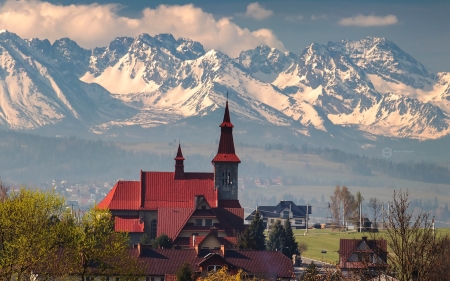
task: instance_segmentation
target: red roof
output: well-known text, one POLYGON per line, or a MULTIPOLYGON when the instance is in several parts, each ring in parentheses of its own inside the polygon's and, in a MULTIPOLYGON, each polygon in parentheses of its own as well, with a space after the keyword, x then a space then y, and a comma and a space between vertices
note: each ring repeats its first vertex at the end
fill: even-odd
POLYGON ((221 135, 217 154, 211 162, 232 162, 239 163, 241 162, 237 155, 235 154, 235 150, 233 136, 232 131, 233 125, 230 120, 228 105, 228 101, 227 100, 223 121, 221 125, 220 124, 221 130, 221 135))
POLYGON ((115 219, 114 225, 115 231, 132 232, 144 233, 144 223, 140 221, 139 217, 125 217, 115 216, 114 221, 115 219))
POLYGON ((157 236, 162 234, 166 234, 169 238, 174 239, 177 237, 182 228, 186 223, 189 219, 195 209, 193 208, 158 208, 158 222, 162 223, 158 223, 157 236))
POLYGON ((140 207, 140 181, 118 181, 105 198, 98 204, 98 208, 102 209, 119 210, 138 210, 140 207))
POLYGON ((214 173, 185 173, 183 179, 175 179, 174 172, 141 172, 141 182, 137 181, 119 181, 108 194, 100 203, 98 207, 103 209, 118 210, 131 210, 148 209, 155 210, 159 208, 169 207, 180 208, 194 208, 194 197, 197 195, 203 195, 212 208, 217 207, 218 193, 214 188, 214 173))
MULTIPOLYGON (((340 239, 339 258, 339 264, 340 268, 359 268, 369 266, 358 261, 357 262, 349 261, 348 260, 354 252, 373 252, 387 264, 387 240, 378 240, 356 239, 340 239), (365 241, 369 249, 363 251, 358 250, 359 246, 365 241)), ((375 265, 380 266, 380 263, 375 265)), ((373 264, 369 264, 370 267, 373 264)))
POLYGON ((144 209, 155 209, 163 207, 188 208, 194 208, 194 199, 196 195, 202 195, 212 207, 217 207, 218 193, 214 188, 214 173, 185 173, 183 180, 175 180, 173 172, 143 172, 141 177, 144 194, 144 209))
MULTIPOLYGON (((235 250, 226 250, 225 257, 223 257, 223 262, 234 266, 237 268, 241 268, 248 273, 267 280, 274 278, 290 278, 294 276, 292 261, 280 252, 276 251, 235 250)), ((175 274, 180 267, 186 262, 190 264, 191 268, 195 272, 200 270, 199 265, 211 256, 198 256, 195 249, 154 249, 142 248, 139 260, 144 265, 145 275, 154 276, 162 276, 175 274)), ((138 249, 132 249, 133 255, 138 256, 138 249)), ((218 253, 214 251, 207 251, 210 253, 218 253)))

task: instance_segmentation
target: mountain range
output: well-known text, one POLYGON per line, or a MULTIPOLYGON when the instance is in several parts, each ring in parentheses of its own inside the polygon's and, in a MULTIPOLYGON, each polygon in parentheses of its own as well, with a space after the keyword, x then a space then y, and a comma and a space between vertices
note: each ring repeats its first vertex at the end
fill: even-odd
MULTIPOLYGON (((12 32, 0 31, 0 127, 19 130, 42 132, 56 135, 60 132, 86 133, 108 137, 135 137, 152 135, 177 137, 183 132, 197 131, 216 124, 228 97, 234 121, 241 125, 238 133, 270 139, 306 139, 311 143, 336 141, 362 147, 380 139, 409 139, 422 140, 437 139, 450 134, 450 72, 433 73, 391 41, 384 38, 369 37, 356 41, 343 40, 322 45, 313 43, 297 54, 264 46, 242 51, 236 59, 216 50, 205 51, 201 43, 185 38, 175 38, 170 34, 149 35, 142 34, 134 38, 118 37, 107 46, 86 50, 67 37, 54 41, 35 39, 23 39, 12 32), (205 116, 218 115, 211 124, 205 116)), ((200 132, 194 138, 205 138, 200 132)))

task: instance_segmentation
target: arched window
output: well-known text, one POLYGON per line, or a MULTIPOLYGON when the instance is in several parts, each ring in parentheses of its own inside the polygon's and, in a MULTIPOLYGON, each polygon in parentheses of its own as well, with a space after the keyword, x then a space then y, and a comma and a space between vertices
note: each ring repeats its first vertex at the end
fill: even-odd
POLYGON ((157 220, 155 219, 151 221, 150 230, 150 239, 154 239, 156 238, 157 230, 157 220))
POLYGON ((232 184, 231 179, 231 172, 227 169, 225 169, 222 174, 222 184, 225 186, 231 185, 232 184))

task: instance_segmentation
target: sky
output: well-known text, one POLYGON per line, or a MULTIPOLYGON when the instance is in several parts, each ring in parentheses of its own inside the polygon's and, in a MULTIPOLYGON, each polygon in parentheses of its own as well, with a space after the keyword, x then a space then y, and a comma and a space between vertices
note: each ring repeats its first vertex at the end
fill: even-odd
POLYGON ((423 64, 433 72, 450 71, 450 1, 387 0, 346 0, 262 0, 258 1, 232 0, 217 1, 213 0, 196 0, 190 1, 172 0, 168 1, 110 0, 100 0, 96 2, 84 0, 0 0, 0 28, 16 33, 23 38, 35 37, 52 41, 64 37, 68 37, 76 41, 81 47, 90 48, 107 45, 110 41, 119 36, 135 36, 142 33, 153 35, 161 33, 171 33, 176 37, 186 37, 202 43, 206 50, 217 49, 235 58, 241 51, 265 44, 278 49, 299 54, 311 43, 327 44, 345 39, 358 40, 368 36, 385 37, 392 41, 423 64))

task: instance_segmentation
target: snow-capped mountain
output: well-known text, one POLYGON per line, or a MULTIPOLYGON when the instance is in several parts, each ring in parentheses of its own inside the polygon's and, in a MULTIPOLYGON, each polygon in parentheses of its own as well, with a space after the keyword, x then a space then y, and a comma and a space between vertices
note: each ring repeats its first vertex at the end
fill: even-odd
POLYGON ((450 75, 446 73, 433 74, 392 42, 382 38, 369 37, 358 41, 344 41, 322 45, 313 43, 297 55, 264 46, 244 51, 235 59, 215 50, 205 51, 201 44, 185 38, 176 39, 170 34, 151 35, 143 34, 136 37, 118 37, 109 46, 86 50, 67 37, 51 43, 47 40, 31 39, 23 40, 8 31, 0 33, 0 82, 2 86, 0 94, 0 121, 5 126, 13 128, 34 128, 67 120, 75 120, 84 124, 97 134, 137 125, 145 128, 169 125, 187 118, 207 115, 224 106, 227 91, 235 116, 246 123, 283 127, 292 134, 310 135, 313 130, 322 132, 334 138, 348 128, 366 138, 370 134, 391 137, 402 137, 422 139, 437 138, 448 134, 450 129, 450 75))

